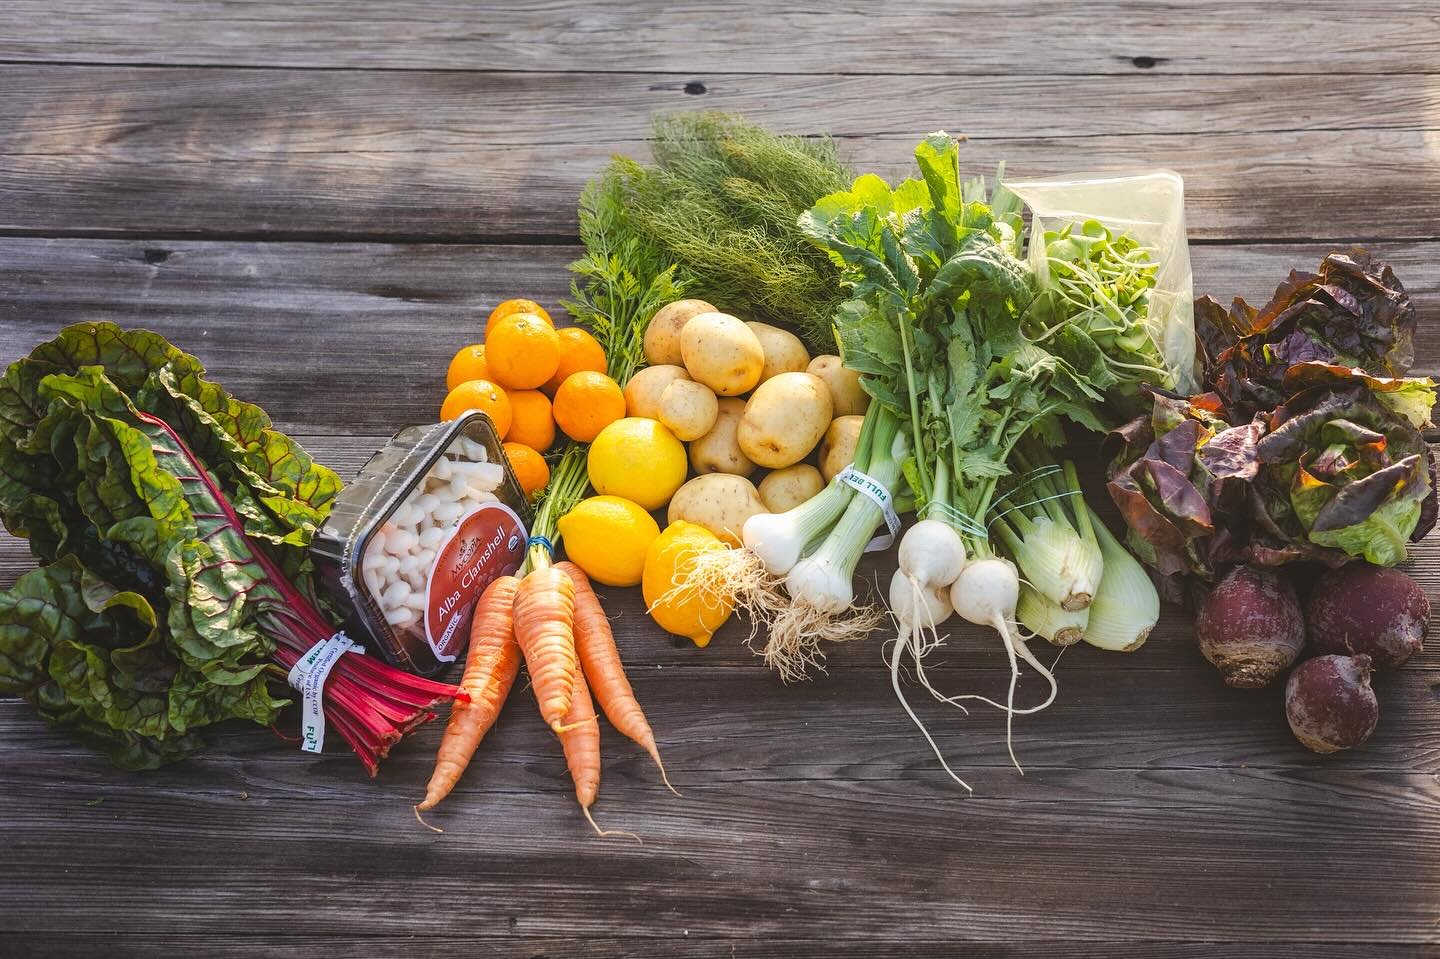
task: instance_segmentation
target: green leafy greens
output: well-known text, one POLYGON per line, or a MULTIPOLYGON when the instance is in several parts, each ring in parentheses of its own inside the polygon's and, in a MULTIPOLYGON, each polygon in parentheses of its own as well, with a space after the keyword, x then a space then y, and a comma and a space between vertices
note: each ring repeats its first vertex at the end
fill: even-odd
MULTIPOLYGON (((317 609, 306 548, 342 484, 292 440, 272 428, 267 414, 206 380, 201 365, 156 334, 102 323, 74 325, 11 366, 0 383, 0 519, 46 564, 0 595, 0 690, 29 699, 48 722, 69 728, 126 768, 149 768, 181 758, 200 748, 199 728, 235 717, 269 726, 289 700, 283 695, 285 670, 334 628, 317 609)), ((341 658, 326 685, 326 712, 372 773, 380 756, 452 689, 355 656, 341 658)))
POLYGON ((662 251, 691 295, 706 299, 725 311, 796 326, 814 348, 832 350, 831 315, 840 298, 835 269, 823 253, 809 244, 796 225, 797 218, 822 196, 844 188, 851 178, 829 139, 777 135, 731 114, 700 112, 656 117, 652 139, 653 165, 617 156, 601 177, 606 190, 613 184, 621 191, 626 216, 625 233, 662 251))
MULTIPOLYGON (((1148 368, 1155 344, 1133 338, 1124 310, 1144 309, 1139 290, 1112 304, 1093 290, 1078 304, 1079 275, 1104 270, 1101 246, 1125 261, 1142 289, 1146 272, 1136 251, 1104 230, 1082 242, 1076 237, 1049 237, 1051 276, 1043 282, 1028 265, 1022 246, 1023 231, 1018 200, 1000 185, 990 197, 983 179, 960 181, 957 141, 941 132, 924 139, 914 153, 922 177, 891 186, 877 176, 860 176, 849 190, 826 196, 801 218, 801 229, 832 257, 850 297, 834 313, 845 364, 862 373, 865 390, 905 422, 912 442, 903 470, 922 511, 951 517, 968 535, 967 546, 976 556, 990 555, 985 520, 1018 442, 1029 435, 1048 448, 1062 443, 1064 420, 1103 431, 1105 390, 1119 380, 1112 368, 1119 363, 1148 368)), ((1118 290, 1120 278, 1106 274, 1105 281, 1118 290)))

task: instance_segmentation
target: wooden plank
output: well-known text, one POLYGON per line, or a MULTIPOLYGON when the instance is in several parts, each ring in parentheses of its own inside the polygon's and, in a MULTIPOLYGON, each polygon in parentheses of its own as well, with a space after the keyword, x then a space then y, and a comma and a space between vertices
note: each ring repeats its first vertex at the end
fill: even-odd
MULTIPOLYGON (((539 723, 511 709, 457 793, 433 818, 448 831, 436 836, 414 823, 410 809, 427 764, 421 754, 369 784, 350 760, 309 758, 279 749, 227 751, 142 777, 125 777, 62 749, 37 762, 47 737, 7 735, 0 742, 0 815, 7 824, 7 868, 0 876, 0 933, 149 934, 157 915, 184 916, 189 935, 394 935, 544 938, 615 935, 618 916, 630 938, 766 939, 804 935, 838 922, 855 942, 885 942, 920 927, 932 941, 1132 941, 1263 937, 1266 941, 1433 943, 1440 810, 1432 759, 1392 770, 1209 768, 1032 768, 1024 778, 997 768, 970 799, 920 760, 923 745, 876 690, 843 689, 823 711, 799 700, 784 714, 770 713, 763 696, 719 702, 701 671, 658 695, 653 682, 640 689, 668 720, 679 711, 713 760, 758 776, 688 778, 683 800, 668 795, 634 757, 611 759, 597 815, 608 826, 640 831, 646 844, 595 840, 574 808, 562 762, 539 723), (808 758, 819 751, 860 757, 882 750, 887 727, 908 737, 898 749, 924 767, 897 780, 861 778, 808 758), (764 775, 778 755, 794 764, 788 779, 764 775), (83 868, 56 867, 84 848, 83 868), (741 742, 728 737, 736 725, 750 732, 741 742)), ((1118 732, 1138 716, 1117 697, 1109 717, 1118 732)), ((610 736, 608 755, 626 756, 610 736)))
MULTIPOLYGON (((1013 723, 1014 751, 1026 775, 1016 773, 1006 747, 1004 715, 978 705, 968 717, 945 705, 929 702, 907 677, 906 694, 949 761, 982 799, 1024 798, 1045 770, 1246 770, 1326 778, 1396 771, 1440 772, 1440 706, 1432 692, 1440 686, 1440 670, 1413 665, 1374 678, 1383 713, 1376 733, 1363 748, 1326 758, 1308 753, 1294 741, 1283 717, 1281 690, 1241 691, 1225 687, 1199 659, 1167 670, 1130 669, 1126 658, 1110 657, 1111 669, 1077 673, 1061 668, 1057 704, 1013 723)), ((627 655, 632 682, 654 728, 673 781, 682 791, 705 784, 784 783, 814 778, 925 784, 927 789, 949 783, 927 744, 895 699, 887 670, 874 666, 837 669, 811 683, 786 686, 757 669, 720 669, 699 655, 687 666, 646 667, 627 655)), ((257 726, 238 724, 206 732, 212 746, 199 760, 132 780, 159 790, 202 765, 210 781, 244 790, 243 777, 276 778, 265 787, 298 798, 307 789, 339 804, 365 773, 339 743, 322 758, 310 757, 257 726)), ((565 770, 547 768, 554 749, 527 690, 518 688, 497 729, 485 740, 483 765, 465 779, 456 795, 558 788, 565 770)), ((47 730, 26 703, 0 699, 0 729, 6 730, 5 773, 17 785, 27 781, 40 789, 62 759, 66 781, 79 789, 104 789, 120 775, 101 758, 59 732, 47 730)), ((386 760, 380 781, 414 788, 427 780, 441 726, 432 724, 386 760)), ((981 653, 970 668, 943 675, 943 687, 1003 697, 1007 674, 981 653)), ((607 769, 628 782, 649 786, 657 777, 644 753, 606 731, 607 769)), ((649 624, 619 637, 625 654, 660 634, 649 624)), ((1027 677, 1017 700, 1028 704, 1044 696, 1043 684, 1027 677)), ((872 663, 879 660, 879 642, 872 641, 872 663)))
MULTIPOLYGON (((443 395, 442 370, 452 352, 478 332, 488 310, 503 297, 527 294, 553 306, 568 283, 564 266, 578 254, 577 248, 51 240, 0 239, 0 363, 6 365, 71 321, 101 319, 156 328, 202 358, 215 378, 242 397, 267 407, 282 429, 301 435, 322 457, 349 475, 395 428, 431 419, 443 395)), ((1311 266, 1330 248, 1322 243, 1193 247, 1197 289, 1261 300, 1292 266, 1311 266)), ((1387 243, 1375 250, 1392 260, 1424 317, 1440 314, 1440 277, 1433 244, 1387 243)), ((7 585, 31 564, 23 544, 0 534, 0 585, 7 585)), ((1422 323, 1418 350, 1420 371, 1440 371, 1440 324, 1422 323)), ((1419 565, 1428 589, 1440 589, 1440 565, 1419 565)))
MULTIPOLYGON (((372 959, 413 959, 419 949, 431 959, 472 959, 476 955, 566 956, 581 959, 706 959, 716 956, 750 959, 874 959, 878 943, 848 939, 704 938, 678 933, 670 937, 647 939, 605 936, 573 939, 454 936, 365 936, 359 931, 345 936, 247 935, 223 942, 200 936, 140 935, 118 939, 109 934, 81 935, 65 933, 10 935, 5 940, 18 953, 34 959, 102 952, 113 959, 153 956, 157 949, 201 952, 211 959, 248 958, 258 953, 271 957, 311 957, 319 952, 364 955, 372 959)), ((1427 946, 1372 942, 1298 944, 1248 941, 1110 941, 1044 940, 1019 945, 1012 941, 988 942, 916 939, 912 933, 898 933, 891 942, 878 945, 903 949, 907 959, 953 959, 961 948, 966 959, 1013 959, 1027 955, 1073 959, 1356 959, 1433 959, 1437 951, 1427 946)))
POLYGON ((35 232, 177 236, 478 239, 573 236, 577 198, 583 184, 615 151, 643 156, 651 113, 700 106, 739 111, 783 131, 835 134, 856 168, 904 174, 915 139, 938 126, 968 137, 966 168, 986 171, 1004 159, 1013 175, 1043 175, 1086 168, 1172 167, 1186 175, 1192 237, 1213 240, 1435 237, 1440 185, 1433 140, 1440 90, 1425 76, 1363 77, 1221 77, 1203 82, 1176 76, 1100 77, 926 78, 926 96, 917 98, 909 78, 717 74, 702 97, 687 95, 685 76, 636 74, 412 73, 194 69, 90 68, 0 65, 0 170, 0 229, 35 232))
MULTIPOLYGON (((663 634, 650 620, 638 590, 603 588, 599 589, 627 663, 633 668, 712 667, 762 671, 766 668, 747 641, 751 624, 737 616, 705 650, 698 649, 688 640, 663 634)), ((1132 655, 1118 655, 1080 646, 1069 649, 1057 661, 1057 675, 1067 697, 1070 683, 1119 671, 1146 673, 1180 671, 1193 683, 1220 688, 1219 676, 1206 666, 1194 644, 1191 614, 1168 604, 1146 646, 1132 655)), ((945 626, 946 647, 931 657, 926 666, 945 678, 941 686, 953 692, 979 692, 1002 696, 1009 665, 992 632, 955 620, 945 626)), ((829 646, 826 663, 829 670, 878 669, 884 665, 882 643, 891 635, 882 627, 869 641, 829 646)), ((1423 587, 1433 606, 1440 610, 1440 536, 1437 532, 1412 549, 1412 559, 1406 568, 1423 587)), ((6 588, 36 565, 25 542, 0 530, 0 588, 6 588)), ((887 582, 895 563, 893 551, 867 556, 856 575, 860 596, 874 602, 884 601, 875 584, 887 582)), ((320 438, 305 444, 325 462, 359 461, 384 442, 381 436, 345 445, 347 457, 329 455, 338 446, 333 438, 320 438)), ((1081 461, 1090 501, 1118 529, 1118 519, 1103 490, 1100 466, 1092 458, 1081 461)), ((1440 639, 1434 639, 1406 668, 1423 670, 1440 669, 1440 639)), ((1048 661, 1060 654, 1042 644, 1043 657, 1048 661)))
POLYGON ((1026 0, 995 5, 924 0, 889 7, 852 0, 774 12, 769 5, 704 2, 558 3, 554 0, 520 0, 496 9, 459 0, 421 0, 396 9, 340 0, 307 3, 146 0, 113 7, 72 0, 13 0, 0 8, 0 59, 97 62, 261 64, 274 66, 447 69, 716 71, 930 75, 1148 73, 1374 73, 1434 72, 1440 52, 1429 5, 1421 0, 1394 0, 1360 7, 1342 2, 1254 4, 1237 0, 1147 8, 1115 0, 1077 5, 1026 0))
MULTIPOLYGON (((431 420, 443 397, 443 370, 454 350, 481 335, 484 318, 497 302, 511 296, 531 296, 554 308, 569 285, 565 266, 580 254, 577 247, 275 243, 3 238, 0 249, 0 365, 7 365, 67 324, 91 319, 157 329, 203 360, 217 379, 242 398, 264 405, 285 431, 313 436, 337 434, 388 435, 403 424, 431 420)), ((1192 247, 1196 292, 1211 292, 1224 302, 1237 293, 1262 303, 1293 267, 1311 268, 1334 246, 1324 243, 1192 247)), ((1423 317, 1440 316, 1440 269, 1436 244, 1387 241, 1372 245, 1376 253, 1392 261, 1423 317)), ((1417 370, 1440 372, 1440 323, 1420 323, 1417 370)))

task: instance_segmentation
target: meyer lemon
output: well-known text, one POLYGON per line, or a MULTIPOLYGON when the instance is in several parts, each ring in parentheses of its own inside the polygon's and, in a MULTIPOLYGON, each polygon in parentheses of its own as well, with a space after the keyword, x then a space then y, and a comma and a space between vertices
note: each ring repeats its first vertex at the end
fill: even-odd
POLYGON ((657 421, 630 416, 613 422, 600 431, 591 444, 587 459, 588 478, 598 493, 623 497, 634 501, 648 511, 664 507, 687 478, 688 464, 685 448, 669 429, 657 421))
POLYGON ((628 587, 641 583, 648 547, 660 533, 658 525, 648 512, 635 502, 617 496, 601 495, 584 499, 557 522, 567 557, 595 581, 611 586, 628 587))
POLYGON ((642 579, 642 590, 649 614, 660 627, 673 634, 689 638, 699 647, 707 646, 716 631, 727 621, 733 610, 733 605, 695 590, 684 590, 686 579, 699 553, 728 548, 713 533, 701 526, 683 520, 671 524, 650 543, 645 558, 642 579))

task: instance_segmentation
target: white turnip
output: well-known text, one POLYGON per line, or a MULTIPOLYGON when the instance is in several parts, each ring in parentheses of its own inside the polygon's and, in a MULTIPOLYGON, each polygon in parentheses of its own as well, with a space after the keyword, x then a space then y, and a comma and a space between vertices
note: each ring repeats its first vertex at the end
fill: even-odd
POLYGON ((1015 623, 1020 584, 1014 565, 1005 559, 986 558, 973 561, 966 565, 951 587, 951 601, 957 613, 969 622, 993 628, 1000 634, 1009 662, 1011 673, 1005 706, 980 696, 949 697, 946 701, 973 699, 994 705, 1006 711, 1007 747, 1013 764, 1023 773, 1013 750, 1013 716, 1037 712, 1047 707, 1053 702, 1058 690, 1053 674, 1034 655, 1016 633, 1015 623), (1050 688, 1049 696, 1042 704, 1022 710, 1014 708, 1015 691, 1020 676, 1017 657, 1023 659, 1045 678, 1050 688))

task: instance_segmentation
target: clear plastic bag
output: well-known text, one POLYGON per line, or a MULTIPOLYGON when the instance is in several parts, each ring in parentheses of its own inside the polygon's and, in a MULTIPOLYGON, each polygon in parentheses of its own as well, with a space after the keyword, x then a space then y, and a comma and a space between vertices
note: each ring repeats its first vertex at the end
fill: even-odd
MULTIPOLYGON (((1188 253, 1184 211, 1183 178, 1171 170, 1157 169, 1148 171, 1074 174, 1048 179, 1005 180, 1005 186, 1025 203, 1031 211, 1034 235, 1095 219, 1114 230, 1128 232, 1140 243, 1152 250, 1158 268, 1145 323, 1176 381, 1169 385, 1186 395, 1196 390, 1192 267, 1188 253)), ((1043 256, 1044 244, 1032 244, 1031 257, 1043 256)))

